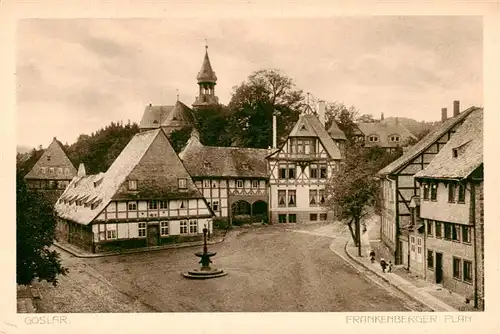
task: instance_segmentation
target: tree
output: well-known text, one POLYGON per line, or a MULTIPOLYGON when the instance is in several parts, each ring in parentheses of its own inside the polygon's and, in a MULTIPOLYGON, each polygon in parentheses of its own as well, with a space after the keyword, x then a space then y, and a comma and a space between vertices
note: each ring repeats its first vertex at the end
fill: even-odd
POLYGON ((191 131, 192 133, 192 127, 190 126, 186 126, 188 127, 184 127, 181 129, 175 130, 170 133, 168 137, 169 141, 173 148, 176 153, 179 153, 186 144, 190 137, 191 131))
POLYGON ((111 124, 89 135, 81 134, 75 143, 65 148, 69 158, 76 167, 82 162, 85 164, 87 173, 92 174, 96 174, 100 172, 105 172, 111 165, 135 134, 139 132, 139 128, 136 123, 124 125, 119 123, 111 122, 111 124))
POLYGON ((218 105, 213 107, 201 108, 195 112, 195 126, 199 133, 201 143, 208 146, 231 146, 231 139, 230 116, 229 110, 226 106, 218 105))
POLYGON ((373 115, 369 114, 363 114, 357 118, 357 122, 368 123, 375 123, 376 121, 373 117, 373 115))
POLYGON ((346 150, 345 160, 341 165, 340 170, 335 173, 329 181, 326 188, 327 200, 327 205, 336 212, 337 218, 345 222, 348 226, 355 244, 358 248, 358 255, 361 256, 361 222, 364 217, 372 211, 372 209, 377 203, 379 191, 379 181, 375 178, 376 174, 381 168, 400 156, 403 152, 390 153, 379 147, 363 148, 361 143, 357 142, 351 142, 346 150))
POLYGON ((326 103, 325 114, 325 128, 329 129, 333 121, 336 122, 340 130, 342 130, 346 136, 347 140, 347 146, 352 144, 356 147, 358 146, 353 144, 357 142, 356 137, 357 139, 358 128, 355 123, 355 121, 359 112, 354 106, 346 107, 343 103, 339 102, 335 102, 331 103, 326 103))
POLYGON ((16 279, 18 284, 25 285, 29 285, 35 278, 40 281, 45 280, 56 286, 58 281, 58 275, 65 275, 69 271, 62 266, 59 253, 49 248, 52 244, 55 237, 55 227, 56 225, 55 214, 52 207, 38 192, 28 190, 22 176, 18 174, 16 188, 16 207, 17 211, 16 218, 16 279))
POLYGON ((234 88, 231 100, 228 106, 232 114, 231 125, 233 138, 240 146, 259 148, 266 148, 272 145, 272 117, 274 113, 278 116, 277 131, 278 140, 284 138, 291 130, 304 106, 304 96, 301 90, 296 89, 292 79, 277 70, 260 70, 251 74, 245 82, 234 88))

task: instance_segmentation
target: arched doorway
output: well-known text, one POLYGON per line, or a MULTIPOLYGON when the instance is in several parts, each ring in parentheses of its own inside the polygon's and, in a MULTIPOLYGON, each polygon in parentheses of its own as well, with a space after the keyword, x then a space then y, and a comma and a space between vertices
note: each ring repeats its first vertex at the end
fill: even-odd
POLYGON ((266 217, 267 215, 268 206, 267 203, 261 200, 257 201, 252 204, 252 214, 253 216, 257 216, 266 217))
POLYGON ((238 216, 246 216, 250 217, 251 215, 251 207, 250 203, 244 200, 240 200, 232 204, 231 208, 233 217, 238 216))

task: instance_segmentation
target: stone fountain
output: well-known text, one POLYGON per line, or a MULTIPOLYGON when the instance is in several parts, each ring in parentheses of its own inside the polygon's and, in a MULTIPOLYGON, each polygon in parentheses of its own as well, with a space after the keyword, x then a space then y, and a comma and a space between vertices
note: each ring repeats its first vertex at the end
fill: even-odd
POLYGON ((212 262, 210 258, 216 255, 216 252, 209 252, 207 246, 207 234, 208 230, 205 225, 204 229, 203 227, 204 243, 203 252, 196 252, 195 255, 200 258, 201 268, 199 269, 194 269, 190 271, 181 274, 186 278, 193 279, 205 279, 221 277, 228 274, 221 269, 209 267, 212 262))

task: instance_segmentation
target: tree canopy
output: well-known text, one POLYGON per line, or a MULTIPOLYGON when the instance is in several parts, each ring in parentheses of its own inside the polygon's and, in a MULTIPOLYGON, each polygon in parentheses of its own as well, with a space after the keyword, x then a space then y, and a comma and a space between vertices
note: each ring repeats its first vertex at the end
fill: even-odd
POLYGON ((304 98, 302 90, 296 88, 291 78, 276 70, 260 70, 251 74, 245 82, 233 88, 232 98, 228 106, 232 114, 231 123, 231 129, 233 133, 233 140, 240 146, 259 148, 266 148, 272 145, 272 117, 274 113, 278 116, 277 131, 278 140, 284 138, 291 130, 304 106, 304 98))
POLYGON ((18 284, 25 285, 29 285, 33 280, 37 279, 40 281, 45 280, 56 285, 58 280, 58 275, 65 275, 69 271, 62 266, 59 253, 50 249, 55 236, 56 216, 50 203, 38 192, 28 190, 22 176, 18 174, 16 188, 16 207, 17 211, 16 218, 16 279, 18 284))
POLYGON ((195 111, 195 126, 199 133, 201 143, 208 146, 230 146, 231 144, 232 133, 231 122, 231 114, 228 107, 222 105, 219 105, 207 108, 201 108, 195 111))

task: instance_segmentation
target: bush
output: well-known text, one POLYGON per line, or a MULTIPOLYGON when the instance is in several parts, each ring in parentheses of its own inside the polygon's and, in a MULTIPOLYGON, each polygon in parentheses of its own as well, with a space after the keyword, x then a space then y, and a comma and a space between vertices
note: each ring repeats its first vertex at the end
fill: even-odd
POLYGON ((225 230, 227 230, 231 228, 231 226, 227 218, 216 218, 214 219, 213 220, 213 225, 214 229, 225 230))

